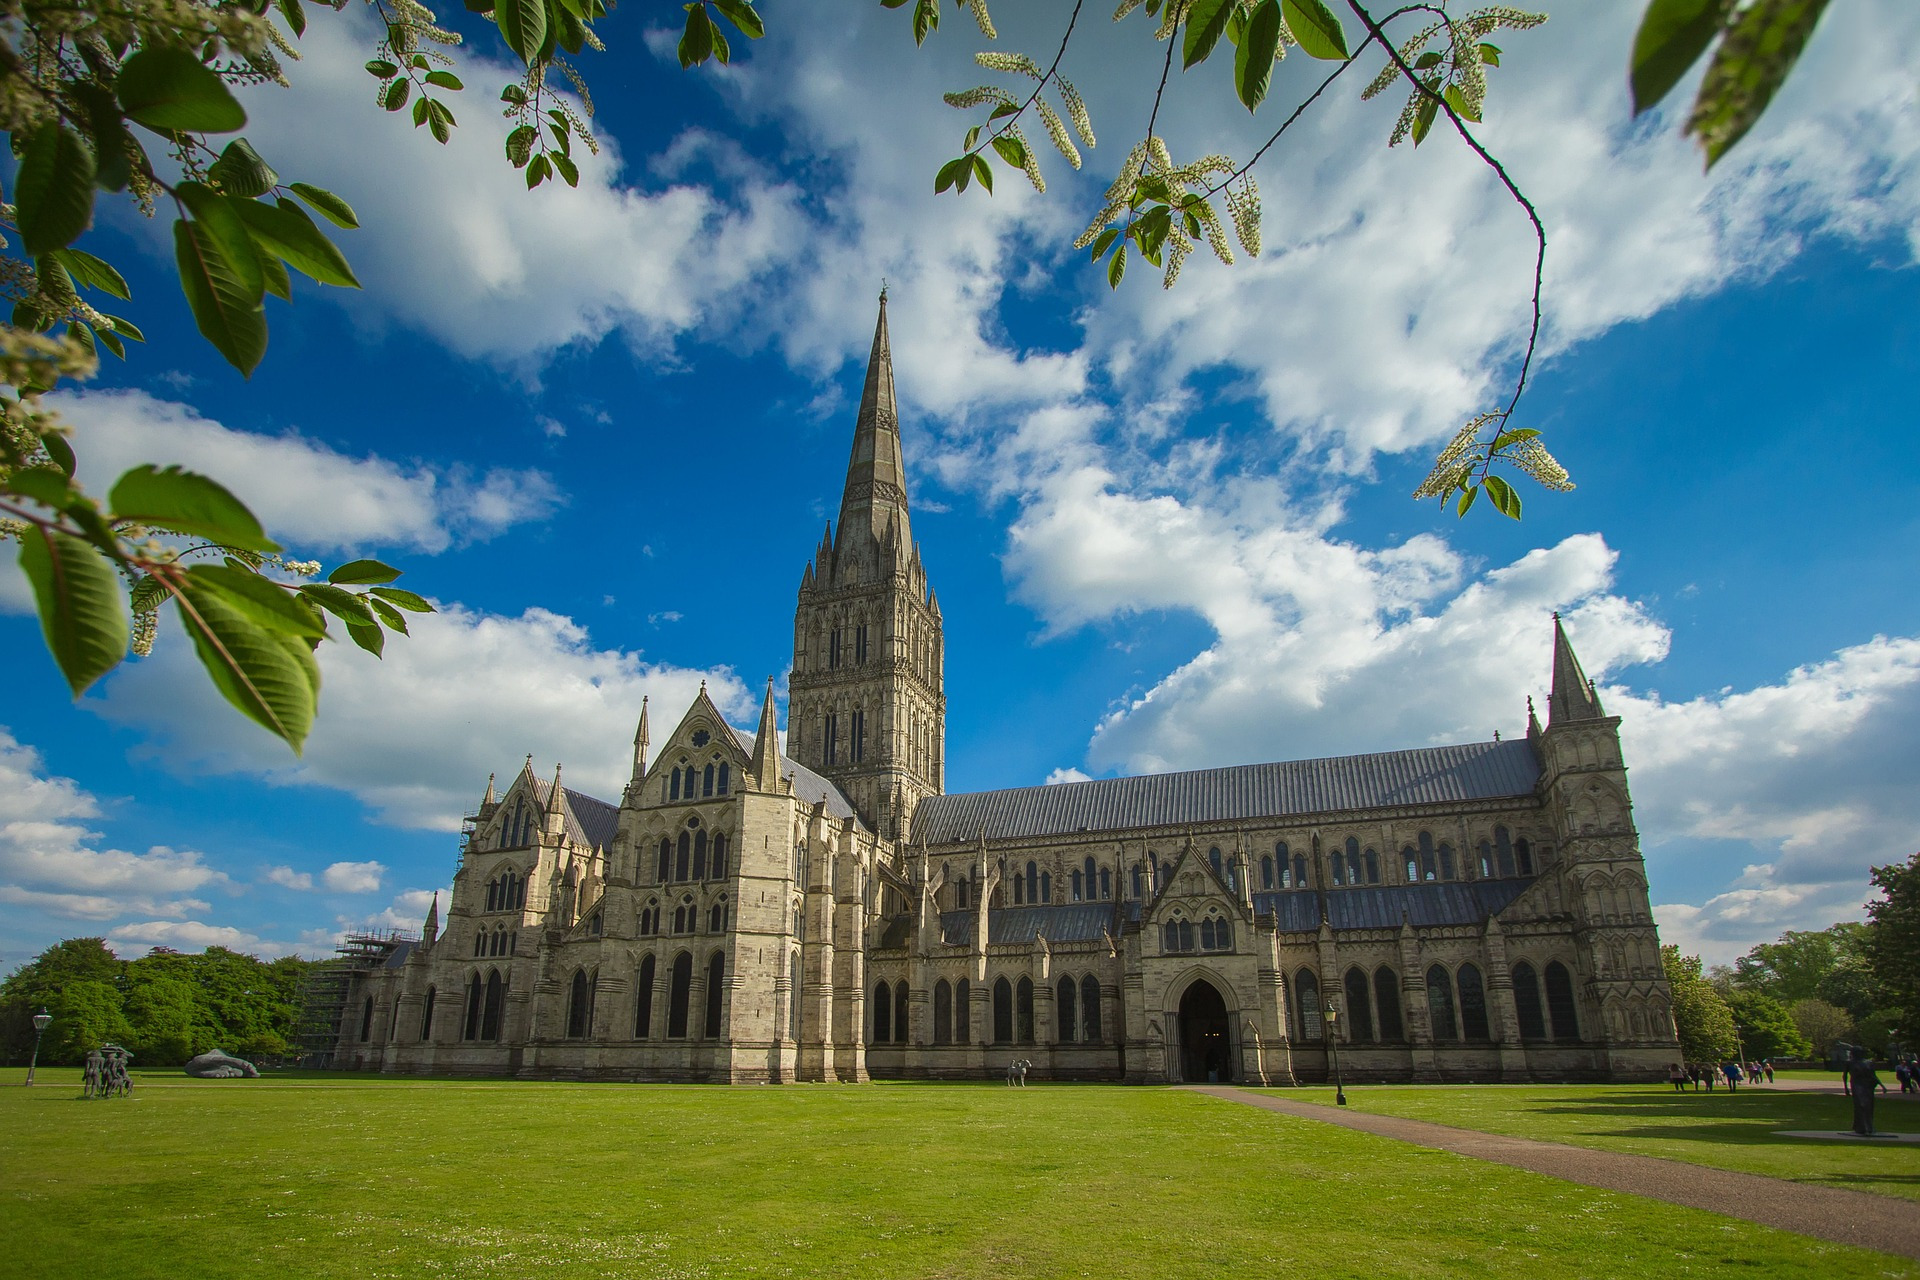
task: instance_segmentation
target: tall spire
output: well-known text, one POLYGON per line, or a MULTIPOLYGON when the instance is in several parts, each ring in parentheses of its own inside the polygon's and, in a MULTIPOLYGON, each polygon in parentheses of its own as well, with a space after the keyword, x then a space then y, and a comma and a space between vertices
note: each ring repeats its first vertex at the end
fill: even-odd
POLYGON ((435 942, 439 929, 438 895, 436 890, 433 897, 429 912, 423 930, 423 945, 430 946, 435 942))
POLYGON ((643 703, 634 740, 634 751, 631 778, 636 783, 644 779, 646 769, 646 761, 649 743, 648 708, 648 698, 643 695, 643 703))
POLYGON ((1552 685, 1549 698, 1549 726, 1576 720, 1594 719, 1604 716, 1597 694, 1587 678, 1567 637, 1559 614, 1555 612, 1552 675, 1552 685))
POLYGON ((754 787, 763 792, 778 792, 780 787, 779 753, 773 679, 770 675, 750 763, 750 771, 754 787))
POLYGON ((907 496, 887 320, 886 295, 883 289, 839 516, 839 536, 844 539, 850 530, 863 524, 878 540, 890 525, 901 544, 909 544, 907 496))

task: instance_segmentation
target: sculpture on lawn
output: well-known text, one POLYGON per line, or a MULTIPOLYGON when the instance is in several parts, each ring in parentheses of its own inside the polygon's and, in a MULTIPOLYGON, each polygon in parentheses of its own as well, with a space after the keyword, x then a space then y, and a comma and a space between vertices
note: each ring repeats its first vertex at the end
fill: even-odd
POLYGON ((228 1055, 217 1049, 195 1056, 184 1065, 185 1074, 202 1079, 247 1078, 258 1077, 259 1072, 251 1062, 228 1055))
POLYGON ((90 1098, 131 1097, 132 1083, 128 1069, 131 1053, 123 1047, 109 1043, 98 1049, 89 1051, 85 1060, 83 1079, 83 1097, 90 1098))

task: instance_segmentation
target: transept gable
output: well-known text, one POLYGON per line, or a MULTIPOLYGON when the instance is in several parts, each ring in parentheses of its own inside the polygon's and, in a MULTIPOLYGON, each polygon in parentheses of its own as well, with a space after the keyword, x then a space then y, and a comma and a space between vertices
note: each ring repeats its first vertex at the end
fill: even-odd
POLYGON ((1177 853, 1170 865, 1163 868, 1154 893, 1143 906, 1140 918, 1144 926, 1156 925, 1178 913, 1190 921, 1202 918, 1209 907, 1217 904, 1227 913, 1250 923, 1251 918, 1224 876, 1229 854, 1222 851, 1222 871, 1216 872, 1211 863, 1210 855, 1202 853, 1190 838, 1177 853))

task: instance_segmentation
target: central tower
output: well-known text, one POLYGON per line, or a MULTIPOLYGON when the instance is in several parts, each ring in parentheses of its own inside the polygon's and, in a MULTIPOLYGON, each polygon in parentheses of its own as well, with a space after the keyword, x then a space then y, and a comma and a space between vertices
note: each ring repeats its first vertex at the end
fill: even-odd
POLYGON ((888 838, 904 838, 918 800, 944 790, 943 621, 912 536, 883 290, 837 525, 829 526, 799 588, 789 700, 788 755, 836 784, 869 828, 888 838))

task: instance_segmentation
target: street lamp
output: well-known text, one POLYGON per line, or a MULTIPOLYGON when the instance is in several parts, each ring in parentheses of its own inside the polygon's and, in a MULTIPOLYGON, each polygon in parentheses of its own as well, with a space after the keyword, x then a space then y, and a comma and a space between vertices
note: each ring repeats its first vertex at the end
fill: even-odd
POLYGON ((44 1008, 31 1018, 35 1031, 35 1040, 25 1085, 32 1086, 34 1082, 38 1051, 43 1033, 52 1020, 51 1015, 44 1008))
POLYGON ((1330 998, 1323 1009, 1336 1084, 1336 1104, 1340 1106, 1347 1105, 1339 1062, 1337 1026, 1340 1014, 1337 1005, 1330 998))

